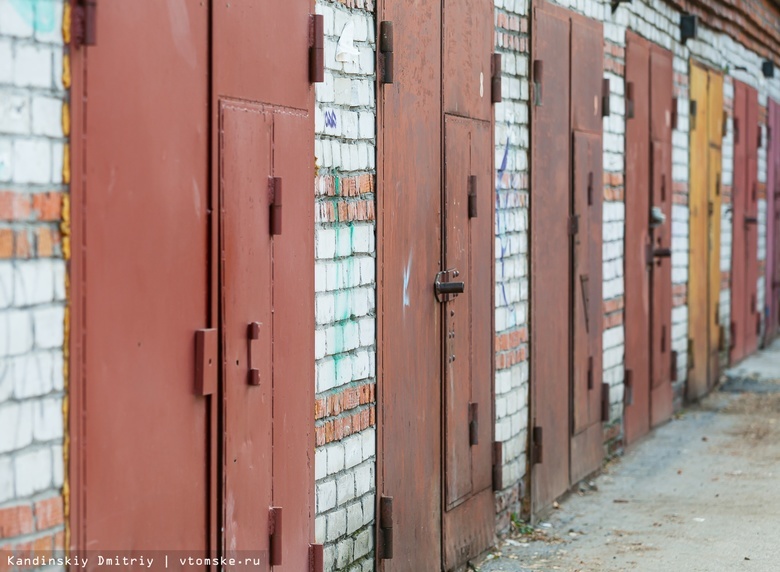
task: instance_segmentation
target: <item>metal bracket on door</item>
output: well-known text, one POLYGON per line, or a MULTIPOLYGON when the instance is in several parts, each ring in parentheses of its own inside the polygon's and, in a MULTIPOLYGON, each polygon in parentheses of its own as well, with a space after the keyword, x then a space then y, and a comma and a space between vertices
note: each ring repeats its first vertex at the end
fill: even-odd
POLYGON ((437 273, 434 284, 434 292, 437 300, 441 303, 449 301, 453 297, 457 296, 465 291, 465 282, 454 282, 449 280, 450 275, 456 279, 460 274, 457 269, 449 269, 437 273))
POLYGON ((97 0, 79 0, 74 4, 71 19, 72 47, 77 48, 84 46, 92 46, 96 45, 97 9, 97 0))

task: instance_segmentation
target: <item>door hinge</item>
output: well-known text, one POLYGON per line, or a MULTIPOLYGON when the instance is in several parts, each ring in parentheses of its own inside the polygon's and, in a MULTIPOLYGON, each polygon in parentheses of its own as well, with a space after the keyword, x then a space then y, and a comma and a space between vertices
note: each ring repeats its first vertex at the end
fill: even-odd
POLYGON ((492 485, 493 491, 498 491, 503 490, 503 447, 501 442, 495 441, 497 442, 493 442, 492 453, 492 485))
POLYGON ((601 421, 605 422, 609 421, 610 413, 610 387, 608 383, 602 383, 601 410, 601 421))
POLYGON ((661 328, 660 353, 666 353, 667 337, 666 325, 664 324, 661 328))
POLYGON ((322 544, 310 544, 309 549, 309 572, 324 572, 324 552, 322 544))
POLYGON ((630 369, 626 369, 624 373, 624 405, 628 406, 633 405, 634 400, 633 387, 633 371, 630 369))
POLYGON ((594 373, 593 369, 594 361, 592 356, 589 356, 588 359, 587 382, 587 388, 589 391, 594 389, 594 373))
POLYGON ((724 110, 722 114, 722 138, 726 136, 728 132, 728 116, 729 118, 728 112, 724 110))
POLYGON ((269 179, 271 199, 270 208, 270 235, 282 235, 282 179, 279 177, 272 177, 269 179))
POLYGON ((216 394, 218 370, 217 364, 218 356, 218 338, 216 329, 203 329, 195 331, 195 361, 196 383, 196 394, 204 396, 216 394))
POLYGON ((763 140, 762 142, 762 137, 763 133, 762 132, 762 128, 761 124, 758 124, 757 129, 758 133, 757 134, 757 147, 759 150, 762 146, 763 140))
POLYGON ((692 130, 697 128, 696 127, 697 122, 696 122, 698 111, 698 107, 697 100, 690 100, 689 105, 690 127, 692 130))
POLYGON ((478 403, 469 403, 469 409, 468 413, 469 419, 469 444, 472 446, 478 445, 479 422, 478 415, 478 403))
POLYGON ((324 19, 323 15, 317 14, 312 14, 310 22, 311 37, 310 42, 309 75, 310 83, 315 83, 324 82, 324 19))
MULTIPOLYGON (((751 200, 754 204, 757 201, 758 185, 757 181, 754 181, 753 184, 752 189, 751 200)), ((758 222, 756 217, 756 223, 758 222)))
POLYGON ((271 566, 278 566, 282 564, 283 546, 282 540, 283 530, 282 507, 271 507, 269 513, 269 531, 270 541, 269 560, 271 566))
POLYGON ((720 314, 719 305, 716 305, 715 307, 714 320, 715 324, 719 324, 720 320, 720 314))
POLYGON ((544 65, 542 60, 534 60, 532 70, 533 78, 533 86, 534 106, 543 106, 543 79, 544 65))
POLYGON ((694 353, 694 343, 692 338, 688 338, 687 345, 687 367, 688 371, 693 370, 695 366, 694 353))
POLYGON ((570 215, 568 223, 568 233, 572 236, 576 235, 579 231, 579 215, 570 215))
POLYGON ((610 115, 610 78, 602 78, 602 117, 606 117, 610 115))
POLYGON ((733 320, 730 323, 730 333, 729 346, 729 350, 733 350, 735 348, 736 344, 736 324, 733 320))
POLYGON ((380 531, 379 537, 380 541, 380 559, 388 560, 393 558, 393 497, 389 496, 381 496, 380 501, 380 517, 379 521, 380 531))
POLYGON ((588 173, 587 196, 588 206, 592 206, 593 204, 594 179, 594 175, 592 171, 588 173))
POLYGON ((719 325, 719 329, 718 350, 720 352, 722 352, 726 350, 725 343, 725 328, 723 325, 719 325))
POLYGON ((74 49, 83 46, 92 46, 96 45, 96 29, 97 21, 96 16, 97 4, 97 0, 78 0, 73 7, 71 19, 71 34, 74 49))
POLYGON ((502 101, 502 56, 498 53, 491 54, 491 103, 497 103, 502 101))
POLYGON ((635 97, 634 92, 635 86, 634 82, 627 82, 626 89, 626 118, 630 119, 634 118, 635 114, 635 97))
POLYGON ((477 206, 477 175, 470 175, 468 178, 468 218, 476 218, 478 213, 477 206))
POLYGON ((678 377, 678 368, 677 364, 678 356, 678 351, 674 350, 670 352, 671 360, 671 373, 670 377, 671 381, 677 381, 678 377))
POLYGON ((720 196, 721 192, 721 173, 719 172, 716 177, 716 186, 715 190, 716 196, 720 196))
POLYGON ((734 144, 735 144, 739 143, 740 137, 740 122, 739 118, 735 116, 733 119, 733 140, 734 144))
POLYGON ((380 52, 382 56, 380 60, 381 68, 381 73, 380 75, 382 84, 392 84, 394 81, 394 26, 392 21, 382 21, 380 24, 380 52))
POLYGON ((541 426, 534 426, 532 432, 532 464, 539 464, 543 463, 543 431, 541 426))
POLYGON ((678 129, 678 101, 677 97, 672 99, 671 116, 671 129, 678 129))

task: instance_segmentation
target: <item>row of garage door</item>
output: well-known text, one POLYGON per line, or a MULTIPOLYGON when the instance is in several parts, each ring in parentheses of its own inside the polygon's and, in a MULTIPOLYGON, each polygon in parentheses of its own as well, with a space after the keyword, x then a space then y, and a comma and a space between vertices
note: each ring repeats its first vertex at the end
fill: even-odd
MULTIPOLYGON (((313 117, 318 43, 310 2, 180 2, 178 12, 151 1, 102 3, 98 14, 99 44, 73 51, 73 347, 71 353, 71 520, 73 549, 189 550, 198 553, 259 556, 267 569, 301 571, 321 563, 321 548, 313 543, 313 404, 314 380, 313 117)), ((489 79, 493 73, 493 4, 485 1, 434 2, 422 10, 405 0, 382 3, 377 17, 394 25, 394 81, 380 84, 377 173, 378 395, 377 514, 393 524, 376 528, 377 559, 386 570, 452 570, 490 545, 494 536, 493 461, 493 110, 489 79)), ((602 25, 539 1, 532 14, 533 61, 531 223, 531 497, 535 511, 542 510, 573 484, 598 468, 602 459, 602 119, 608 112, 604 97, 602 25)), ((676 356, 671 347, 671 264, 673 75, 672 54, 631 33, 627 39, 626 87, 631 100, 626 137, 626 439, 631 443, 671 415, 676 356)), ((691 98, 697 105, 691 133, 690 398, 701 396, 715 383, 722 349, 735 361, 756 350, 761 319, 757 307, 757 194, 758 104, 755 90, 736 81, 731 332, 723 333, 719 318, 721 205, 722 75, 691 62, 691 98)), ((780 293, 780 244, 767 259, 768 332, 777 331, 780 293)), ((773 158, 767 197, 780 192, 780 114, 770 105, 773 158)))

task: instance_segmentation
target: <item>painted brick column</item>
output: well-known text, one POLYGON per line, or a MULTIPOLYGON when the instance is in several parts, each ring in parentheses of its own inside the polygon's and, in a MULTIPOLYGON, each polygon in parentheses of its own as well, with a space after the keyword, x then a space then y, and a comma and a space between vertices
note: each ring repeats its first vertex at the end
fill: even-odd
POLYGON ((64 260, 67 256, 67 201, 68 165, 66 137, 69 129, 65 90, 69 81, 67 67, 63 67, 63 1, 0 0, 0 550, 9 550, 20 556, 64 549, 63 460, 63 408, 66 367, 64 363, 66 281, 64 260))
POLYGON ((375 378, 376 335, 375 222, 376 97, 375 90, 375 28, 373 0, 317 0, 316 13, 324 15, 325 45, 325 82, 316 85, 315 136, 316 175, 314 192, 316 225, 315 278, 316 336, 315 340, 316 396, 314 416, 316 445, 315 462, 316 519, 315 528, 316 542, 324 544, 325 570, 373 570, 376 475, 375 378), (337 46, 348 25, 354 30, 354 52, 337 46))

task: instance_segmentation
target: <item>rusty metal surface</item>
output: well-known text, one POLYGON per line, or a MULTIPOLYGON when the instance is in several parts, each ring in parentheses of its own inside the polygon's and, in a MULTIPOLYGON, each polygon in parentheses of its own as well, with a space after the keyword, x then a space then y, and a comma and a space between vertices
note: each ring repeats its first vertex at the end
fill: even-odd
POLYGON ((748 145, 745 131, 747 119, 747 86, 742 82, 734 81, 734 163, 732 193, 732 244, 731 267, 731 313, 732 333, 729 359, 730 363, 736 363, 745 356, 746 300, 746 241, 744 221, 746 214, 745 208, 747 201, 747 171, 748 145))
POLYGON ((72 548, 96 550, 186 550, 205 555, 210 543, 210 399, 195 395, 195 331, 209 326, 208 237, 208 7, 197 1, 180 2, 179 32, 188 40, 188 53, 182 53, 170 31, 173 16, 158 2, 140 1, 131 3, 106 3, 97 14, 101 45, 72 51, 74 66, 73 107, 74 183, 72 187, 74 217, 73 242, 74 321, 71 388, 73 424, 71 499, 72 548), (137 42, 139 25, 151 35, 143 42, 137 42))
POLYGON ((546 454, 542 462, 532 466, 531 485, 532 512, 536 513, 545 508, 569 488, 569 424, 560 421, 569 419, 569 392, 570 354, 568 346, 570 314, 568 299, 571 280, 571 270, 569 256, 570 172, 569 158, 570 138, 569 109, 570 31, 569 12, 541 1, 533 4, 533 37, 532 59, 542 61, 545 71, 542 88, 542 105, 532 105, 531 188, 531 268, 531 329, 534 339, 531 349, 532 427, 542 427, 546 454))
MULTIPOLYGON (((572 356, 574 433, 571 448, 570 483, 575 483, 599 468, 603 456, 600 406, 603 352, 602 347, 603 314, 602 277, 602 230, 603 226, 602 207, 603 195, 601 191, 603 180, 602 167, 603 161, 601 132, 587 133, 575 131, 573 135, 572 202, 579 229, 573 238, 573 315, 572 326, 573 348, 572 356)), ((583 48, 598 51, 601 35, 590 38, 596 45, 583 48)), ((579 86, 572 85, 572 93, 580 91, 579 86)), ((587 98, 593 91, 583 90, 587 98)), ((593 64, 601 66, 602 57, 593 64)))
POLYGON ((709 196, 710 157, 709 140, 709 120, 710 116, 708 86, 708 71, 691 59, 689 81, 691 102, 696 102, 696 116, 690 120, 689 201, 689 223, 688 314, 688 336, 691 341, 691 353, 689 357, 686 396, 693 401, 706 393, 708 387, 709 323, 709 297, 708 286, 710 269, 709 196))
POLYGON ((212 9, 213 26, 221 38, 213 43, 213 79, 217 96, 224 96, 301 109, 310 109, 313 91, 309 81, 309 55, 310 15, 313 11, 313 3, 307 0, 276 2, 259 2, 252 0, 231 0, 227 2, 213 2, 212 9))
POLYGON ((492 120, 491 87, 491 57, 493 49, 493 6, 484 0, 448 0, 444 5, 442 26, 443 42, 443 112, 488 121, 492 120))
POLYGON ((453 279, 466 281, 465 293, 454 297, 443 305, 445 432, 444 440, 445 468, 445 511, 442 522, 444 569, 452 570, 491 546, 495 525, 492 498, 492 427, 492 338, 493 276, 491 252, 493 248, 492 151, 491 123, 445 115, 444 198, 444 269, 458 269, 460 275, 453 279), (474 181, 478 215, 468 218, 469 177, 474 181), (479 419, 475 427, 477 442, 470 445, 470 404, 476 405, 479 419))
MULTIPOLYGON (((273 391, 274 413, 273 438, 273 504, 283 508, 285 523, 283 564, 274 568, 274 572, 295 572, 308 569, 308 546, 314 539, 314 443, 312 415, 314 407, 314 284, 314 202, 311 195, 312 179, 314 124, 312 112, 298 113, 276 109, 274 115, 274 176, 284 180, 284 233, 273 238, 274 272, 274 300, 273 391)), ((259 416, 251 412, 250 421, 258 423, 259 416)), ((255 188, 262 188, 263 179, 255 188)))
POLYGON ((380 86, 378 119, 382 153, 378 173, 378 213, 382 229, 377 241, 379 247, 377 264, 383 282, 378 292, 382 323, 378 333, 381 351, 378 387, 380 394, 378 409, 380 469, 377 494, 394 497, 393 560, 378 560, 378 567, 386 571, 440 570, 442 563, 441 534, 442 490, 440 478, 442 468, 441 367, 441 309, 433 293, 433 283, 441 263, 441 134, 442 130, 440 65, 441 57, 441 2, 437 1, 420 6, 411 0, 381 3, 378 20, 394 21, 395 83, 380 86))
POLYGON ((758 272, 757 249, 757 196, 757 161, 758 111, 757 92, 750 86, 735 80, 734 112, 735 136, 732 225, 732 250, 731 305, 733 333, 730 361, 736 363, 756 350, 758 342, 757 326, 758 316, 756 307, 758 272))
MULTIPOLYGON (((571 21, 571 112, 570 127, 572 131, 601 132, 603 123, 602 110, 603 31, 603 25, 599 22, 572 12, 569 14, 571 21)), ((558 73, 557 68, 547 68, 553 73, 558 73)))
POLYGON ((767 212, 767 253, 766 288, 768 304, 767 342, 776 336, 780 331, 780 106, 776 101, 769 99, 769 119, 770 133, 768 153, 767 212))
POLYGON ((452 298, 442 306, 444 357, 444 438, 445 510, 449 510, 464 500, 472 492, 471 457, 471 448, 469 440, 469 406, 472 390, 472 368, 470 348, 472 341, 470 300, 476 285, 472 284, 470 269, 470 229, 467 204, 468 198, 468 178, 471 173, 471 137, 469 120, 445 115, 444 136, 445 153, 444 160, 444 268, 453 271, 450 280, 465 280, 465 293, 452 298))
MULTIPOLYGON (((673 100, 673 80, 672 53, 653 44, 650 49, 650 111, 651 139, 650 206, 659 208, 666 218, 665 222, 651 231, 651 243, 654 252, 671 249, 672 205, 671 108, 673 100)), ((652 427, 671 417, 673 399, 671 382, 672 372, 671 346, 672 332, 672 284, 671 257, 654 256, 651 274, 651 396, 650 421, 652 427)))
POLYGON ((746 321, 744 329, 744 348, 745 356, 752 354, 758 349, 759 326, 760 316, 758 306, 758 284, 759 278, 758 255, 758 182, 757 178, 758 170, 758 131, 759 127, 758 106, 758 93, 753 87, 747 87, 746 97, 747 103, 747 122, 745 131, 747 151, 746 195, 744 227, 745 233, 745 252, 746 306, 745 311, 746 321))
POLYGON ((258 196, 258 187, 263 183, 267 190, 268 180, 273 174, 273 113, 258 106, 239 108, 223 103, 220 124, 221 187, 220 191, 222 239, 221 257, 223 298, 222 307, 223 314, 225 465, 225 521, 226 557, 237 557, 237 551, 250 550, 266 553, 269 549, 269 509, 272 505, 273 472, 272 457, 274 367, 275 317, 273 313, 273 244, 269 230, 268 191, 258 196), (260 325, 259 343, 250 343, 248 328, 253 321, 260 325), (249 384, 250 369, 259 369, 259 385, 249 384))
POLYGON ((625 243, 625 369, 631 378, 633 400, 625 404, 625 432, 627 444, 632 444, 649 431, 650 423, 650 357, 648 340, 650 329, 650 270, 647 253, 650 242, 648 215, 650 208, 650 196, 648 190, 650 171, 648 147, 650 136, 649 42, 629 30, 626 34, 626 84, 633 86, 634 104, 634 116, 626 121, 626 163, 625 186, 626 220, 625 243))
POLYGON ((708 388, 712 388, 717 382, 719 378, 721 335, 719 316, 721 281, 721 225, 722 202, 721 188, 723 121, 723 75, 713 70, 708 70, 709 87, 708 100, 709 115, 708 119, 709 131, 709 174, 708 178, 709 214, 709 254, 707 290, 708 294, 708 388))

